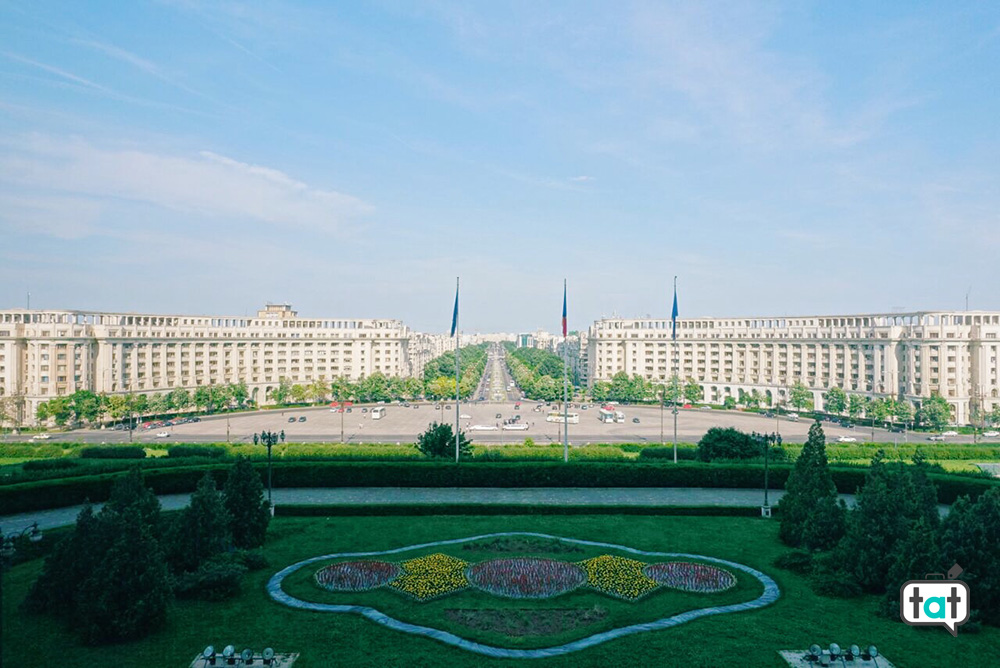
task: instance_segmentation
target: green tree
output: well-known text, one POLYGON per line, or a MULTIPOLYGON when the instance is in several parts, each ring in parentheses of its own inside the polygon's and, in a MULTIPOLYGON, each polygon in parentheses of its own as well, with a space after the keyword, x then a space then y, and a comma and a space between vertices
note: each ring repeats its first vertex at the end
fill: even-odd
POLYGON ((102 553, 91 573, 80 585, 77 606, 77 618, 86 641, 95 644, 140 638, 162 627, 165 622, 172 597, 168 572, 160 545, 135 509, 129 509, 125 513, 103 512, 101 520, 112 525, 104 532, 112 536, 107 551, 102 553))
POLYGON ((895 402, 894 407, 894 415, 895 419, 906 424, 912 422, 914 415, 913 407, 911 403, 905 400, 900 400, 895 402))
POLYGON ((116 481, 112 488, 109 499, 105 507, 110 510, 122 514, 131 509, 135 510, 154 536, 160 535, 162 527, 161 505, 155 494, 145 484, 141 468, 136 465, 129 468, 125 475, 116 481))
POLYGON ((848 414, 853 419, 859 418, 864 412, 868 402, 866 398, 862 395, 850 395, 848 402, 848 414))
POLYGON ((935 431, 940 431, 951 421, 951 410, 950 406, 945 398, 934 392, 931 397, 923 400, 918 413, 918 421, 923 425, 935 431))
POLYGON ((260 477, 247 457, 239 456, 229 471, 223 490, 223 502, 229 516, 233 545, 241 549, 253 549, 263 545, 270 518, 270 508, 264 497, 264 488, 260 477))
POLYGON ((890 410, 889 403, 884 399, 874 398, 869 401, 866 407, 866 416, 878 423, 884 422, 888 417, 890 410))
POLYGON ((810 405, 812 398, 812 393, 801 381, 797 381, 790 389, 790 402, 792 406, 801 411, 810 405))
POLYGON ((46 559, 41 573, 33 584, 25 601, 27 610, 53 614, 72 623, 77 621, 78 588, 88 578, 104 555, 108 546, 103 526, 99 526, 97 516, 88 502, 78 515, 72 532, 57 543, 46 559))
POLYGON ((454 398, 455 394, 455 381, 453 377, 440 376, 434 379, 430 382, 426 384, 426 390, 429 395, 436 399, 441 399, 454 398))
POLYGON ((598 381, 593 384, 590 393, 593 401, 600 403, 608 402, 611 396, 611 384, 605 381, 598 381))
POLYGON ((302 384, 295 384, 291 386, 290 392, 290 396, 293 403, 305 403, 307 397, 308 391, 306 386, 302 384))
POLYGON ((848 398, 845 391, 838 387, 833 387, 823 395, 825 410, 830 413, 841 414, 846 410, 848 398))
POLYGON ((291 397, 291 392, 292 386, 290 381, 286 378, 283 377, 279 379, 279 385, 271 390, 271 399, 278 404, 284 404, 288 402, 291 397))
POLYGON ((886 593, 881 610, 888 617, 899 618, 899 592, 905 581, 924 578, 928 573, 939 572, 944 566, 945 561, 940 548, 936 522, 932 527, 928 525, 924 518, 920 518, 901 541, 893 555, 887 576, 886 593))
POLYGON ((998 404, 994 404, 991 410, 987 415, 987 419, 991 425, 996 425, 1000 424, 1000 403, 996 403, 998 404))
POLYGON ((940 535, 941 549, 947 560, 942 568, 956 562, 965 569, 961 578, 967 582, 974 593, 972 603, 985 623, 1000 625, 1000 487, 993 486, 982 494, 974 503, 966 496, 959 499, 953 504, 947 517, 943 520, 940 535))
MULTIPOLYGON (((419 435, 417 441, 417 449, 427 457, 440 457, 451 458, 455 456, 455 437, 454 432, 450 424, 433 422, 426 431, 419 435)), ((471 441, 460 430, 459 435, 459 451, 461 457, 471 455, 471 441)))
POLYGON ((737 404, 736 397, 729 396, 724 399, 723 405, 725 409, 731 410, 735 409, 737 404))
POLYGON ((414 400, 418 399, 423 395, 424 389, 422 380, 415 377, 408 377, 403 379, 402 380, 402 390, 403 398, 409 400, 414 400))
POLYGON ((344 376, 340 376, 330 383, 330 392, 333 400, 339 402, 344 402, 349 400, 356 395, 356 386, 350 382, 350 380, 344 376))
POLYGON ((759 408, 765 399, 758 389, 754 389, 750 392, 744 394, 743 401, 744 405, 750 408, 759 408))
POLYGON ((700 401, 703 396, 703 391, 701 385, 697 383, 694 379, 688 378, 683 391, 686 402, 693 403, 700 401))
POLYGON ((211 393, 209 387, 205 386, 200 386, 195 389, 192 397, 192 401, 197 408, 203 411, 207 410, 207 409, 211 403, 211 393))
POLYGON ((192 494, 189 505, 175 518, 173 527, 170 533, 170 560, 176 572, 194 571, 204 562, 223 552, 231 545, 230 518, 214 480, 210 473, 206 473, 199 482, 196 491, 192 494))
POLYGON ((88 390, 78 390, 70 396, 71 407, 78 420, 82 420, 92 424, 98 421, 101 411, 101 397, 93 392, 88 390))
POLYGON ((238 381, 240 382, 230 384, 227 388, 227 394, 232 401, 238 408, 242 408, 247 402, 249 398, 249 391, 245 381, 238 381))
POLYGON ((844 511, 835 509, 837 502, 837 491, 829 470, 825 447, 825 433, 817 420, 810 428, 807 440, 785 485, 786 492, 778 505, 780 521, 779 536, 784 543, 794 546, 805 545, 812 548, 822 548, 831 546, 839 540, 844 530, 844 511))
MULTIPOLYGON (((391 399, 388 380, 386 376, 380 372, 376 372, 362 379, 358 382, 357 391, 359 400, 363 402, 372 402, 387 401, 391 399)), ((454 388, 454 380, 451 387, 454 388)))
POLYGON ((171 408, 176 411, 183 411, 192 405, 192 400, 190 394, 186 389, 179 388, 171 391, 168 396, 171 408))
POLYGON ((708 430, 698 443, 698 457, 700 461, 709 462, 720 459, 746 459, 760 456, 764 453, 755 438, 751 435, 733 428, 712 427, 708 430))

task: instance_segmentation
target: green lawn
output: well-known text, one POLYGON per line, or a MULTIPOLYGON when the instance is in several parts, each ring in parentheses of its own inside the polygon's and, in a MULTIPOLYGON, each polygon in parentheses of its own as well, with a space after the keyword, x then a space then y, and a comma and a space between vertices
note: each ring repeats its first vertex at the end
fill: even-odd
MULTIPOLYGON (((688 552, 736 561, 766 572, 780 584, 784 596, 774 605, 755 611, 703 618, 673 629, 634 635, 559 658, 532 661, 531 665, 573 666, 600 665, 671 665, 708 666, 719 665, 723 656, 738 657, 741 667, 781 666, 776 649, 807 647, 810 643, 874 644, 898 666, 917 665, 930 656, 934 665, 968 665, 969 658, 990 656, 1000 644, 1000 630, 989 628, 976 635, 960 631, 957 640, 940 628, 916 629, 875 614, 876 598, 841 600, 815 596, 802 577, 774 568, 771 561, 785 550, 776 539, 777 523, 758 519, 709 517, 613 516, 277 518, 272 525, 266 548, 272 567, 249 575, 241 597, 226 603, 178 602, 165 629, 142 641, 104 648, 86 648, 50 618, 21 614, 16 608, 42 565, 37 561, 13 567, 4 581, 4 657, 20 666, 58 665, 60 656, 72 655, 80 665, 183 666, 206 644, 264 647, 303 653, 298 666, 474 666, 503 663, 419 637, 394 632, 354 615, 304 612, 279 606, 267 597, 263 586, 274 571, 305 558, 342 551, 381 550, 425 542, 502 531, 533 531, 576 538, 611 542, 646 550, 688 552)), ((511 605, 496 598, 463 594, 462 607, 511 605)), ((617 606, 617 619, 626 622, 630 608, 642 620, 643 602, 617 606)), ((433 614, 429 604, 413 603, 413 620, 433 614)), ((393 592, 376 592, 367 596, 384 596, 386 604, 401 607, 402 598, 387 598, 393 592)), ((288 588, 312 588, 309 582, 301 580, 288 588)), ((325 594, 313 588, 309 590, 315 599, 325 594)), ((755 594, 749 590, 740 595, 751 599, 755 594)), ((590 606, 591 600, 572 603, 590 606)))

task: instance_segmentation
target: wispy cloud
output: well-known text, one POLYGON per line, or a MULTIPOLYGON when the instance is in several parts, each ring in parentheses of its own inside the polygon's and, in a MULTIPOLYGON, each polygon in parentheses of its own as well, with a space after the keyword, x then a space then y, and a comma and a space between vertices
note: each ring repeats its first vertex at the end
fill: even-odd
MULTIPOLYGON (((6 185, 13 190, 25 187, 59 198, 66 196, 116 199, 142 203, 165 209, 213 217, 301 227, 330 232, 340 230, 351 221, 373 209, 358 198, 335 191, 314 187, 293 178, 279 170, 243 162, 207 151, 195 156, 162 154, 133 148, 101 148, 83 140, 33 135, 2 143, 4 150, 0 158, 0 186, 6 185)), ((4 216, 12 225, 17 223, 4 216)))
POLYGON ((594 181, 596 178, 592 176, 582 175, 580 176, 576 176, 569 179, 570 181, 579 182, 585 182, 594 181))
POLYGON ((106 93, 113 93, 110 89, 66 70, 34 60, 18 54, 4 51, 3 55, 7 58, 42 70, 55 75, 63 79, 82 86, 106 93))
POLYGON ((189 93, 202 97, 208 97, 203 93, 185 84, 174 75, 167 72, 159 65, 115 45, 93 40, 73 39, 73 43, 99 52, 109 57, 126 63, 141 71, 146 73, 163 82, 189 93))

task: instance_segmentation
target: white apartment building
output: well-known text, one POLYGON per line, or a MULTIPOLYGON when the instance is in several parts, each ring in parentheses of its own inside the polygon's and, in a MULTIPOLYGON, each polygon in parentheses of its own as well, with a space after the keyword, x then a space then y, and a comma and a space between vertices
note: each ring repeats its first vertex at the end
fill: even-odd
POLYGON ((789 387, 799 381, 811 389, 816 408, 823 408, 823 393, 835 386, 856 394, 905 398, 918 407, 921 400, 936 392, 950 402, 957 423, 969 422, 971 405, 979 404, 987 411, 1000 401, 998 353, 1000 346, 1000 312, 929 311, 925 312, 828 316, 677 319, 677 340, 673 342, 670 319, 600 319, 588 331, 587 359, 589 384, 609 380, 617 373, 637 374, 656 382, 668 380, 675 370, 680 379, 692 378, 703 387, 705 400, 716 403, 757 388, 771 404, 786 402, 789 387))
POLYGON ((83 389, 101 393, 152 393, 217 384, 245 382, 253 400, 266 404, 282 377, 295 384, 346 376, 354 380, 379 372, 391 376, 407 376, 410 369, 407 353, 409 330, 399 320, 302 318, 286 304, 276 304, 258 312, 257 317, 164 315, 56 310, 0 310, 0 397, 17 397, 24 422, 33 421, 38 403, 83 389))

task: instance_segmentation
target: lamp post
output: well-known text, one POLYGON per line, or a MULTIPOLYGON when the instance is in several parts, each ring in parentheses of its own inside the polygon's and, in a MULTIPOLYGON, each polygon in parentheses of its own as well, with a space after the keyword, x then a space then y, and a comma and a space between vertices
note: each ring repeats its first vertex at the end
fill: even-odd
POLYGON ((2 632, 3 618, 3 580, 6 561, 16 553, 16 542, 26 536, 31 542, 36 543, 42 540, 43 536, 42 532, 39 528, 36 521, 33 524, 23 529, 19 532, 12 532, 9 534, 4 534, 0 531, 0 663, 2 663, 2 656, 3 636, 2 632))
POLYGON ((753 438, 763 447, 764 453, 764 502, 761 511, 762 517, 771 517, 771 508, 769 504, 769 451, 772 444, 781 444, 781 436, 775 432, 771 434, 759 434, 754 431, 753 438))
POLYGON ((268 464, 268 501, 271 515, 274 516, 274 507, 272 499, 272 458, 271 454, 273 445, 277 444, 279 436, 275 433, 270 431, 265 431, 260 433, 259 439, 261 444, 267 448, 268 464))

